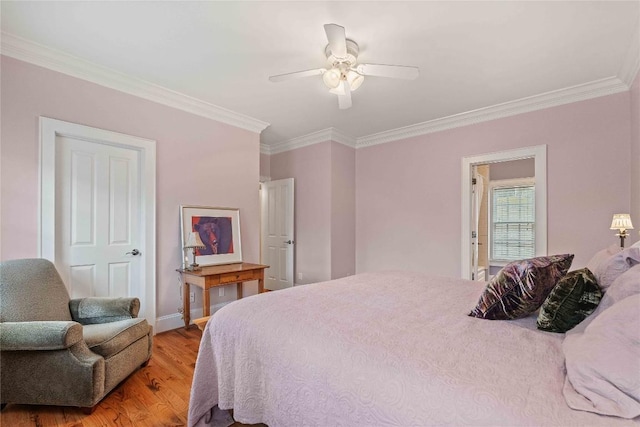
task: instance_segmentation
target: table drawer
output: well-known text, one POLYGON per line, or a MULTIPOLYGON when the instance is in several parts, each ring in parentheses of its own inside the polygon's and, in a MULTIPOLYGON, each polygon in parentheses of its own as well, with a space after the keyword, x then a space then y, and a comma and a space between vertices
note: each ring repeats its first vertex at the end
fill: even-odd
POLYGON ((254 271, 243 271, 242 272, 226 273, 220 276, 220 284, 226 283, 230 283, 243 281, 248 280, 252 280, 254 276, 254 271))

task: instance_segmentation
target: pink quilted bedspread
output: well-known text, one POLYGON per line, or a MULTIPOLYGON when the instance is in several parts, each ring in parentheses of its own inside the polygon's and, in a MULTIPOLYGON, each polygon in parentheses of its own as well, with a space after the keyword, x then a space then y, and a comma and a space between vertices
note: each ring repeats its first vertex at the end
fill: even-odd
POLYGON ((375 426, 480 425, 533 426, 640 425, 640 419, 626 420, 569 409, 562 394, 565 376, 564 361, 561 345, 564 335, 535 330, 535 316, 515 321, 491 321, 466 316, 484 288, 484 283, 402 272, 362 274, 342 279, 248 297, 228 305, 215 313, 204 331, 197 360, 189 410, 189 426, 206 425, 214 408, 233 409, 235 419, 243 423, 265 423, 270 426, 375 426))

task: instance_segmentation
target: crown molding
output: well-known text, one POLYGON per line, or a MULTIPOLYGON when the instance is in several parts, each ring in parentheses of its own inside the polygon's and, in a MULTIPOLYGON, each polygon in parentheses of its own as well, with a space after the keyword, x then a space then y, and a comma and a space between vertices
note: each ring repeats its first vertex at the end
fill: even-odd
POLYGON ((332 129, 331 140, 355 149, 357 145, 357 139, 349 136, 339 130, 335 128, 330 128, 332 129))
POLYGON ((261 144, 261 152, 265 154, 274 154, 330 140, 338 142, 357 149, 470 125, 567 104, 622 92, 628 91, 638 69, 638 58, 636 50, 634 60, 632 48, 625 64, 636 64, 632 66, 626 66, 627 76, 624 80, 617 77, 610 77, 579 85, 528 97, 433 120, 356 138, 351 137, 334 128, 330 128, 288 140, 272 145, 261 144), (625 82, 630 78, 630 83, 625 82))
POLYGON ((132 77, 112 69, 108 68, 43 45, 35 43, 2 31, 1 36, 0 53, 7 56, 100 85, 184 111, 257 133, 261 132, 270 124, 259 120, 215 105, 143 80, 132 77))
MULTIPOLYGON (((270 145, 260 143, 260 152, 264 154, 274 154, 326 141, 334 141, 356 149, 488 121, 626 91, 630 88, 640 69, 640 35, 637 29, 630 45, 618 77, 612 77, 471 111, 357 138, 352 137, 335 128, 329 128, 270 145)), ((259 120, 119 72, 34 42, 3 32, 1 36, 0 54, 91 82, 177 109, 257 133, 261 132, 270 124, 259 120)))
POLYGON ((264 143, 260 143, 260 153, 263 154, 270 155, 272 150, 270 145, 264 143))
MULTIPOLYGON (((356 148, 356 139, 347 135, 335 128, 327 128, 322 130, 284 141, 268 146, 269 148, 265 154, 275 154, 295 149, 304 147, 318 143, 328 141, 333 141, 347 146, 352 148, 356 148)), ((262 148, 263 144, 261 144, 261 152, 263 152, 262 148)))
POLYGON ((592 82, 545 93, 450 116, 357 138, 356 148, 361 148, 408 138, 460 127, 539 110, 626 91, 630 88, 627 84, 617 77, 610 77, 592 82))

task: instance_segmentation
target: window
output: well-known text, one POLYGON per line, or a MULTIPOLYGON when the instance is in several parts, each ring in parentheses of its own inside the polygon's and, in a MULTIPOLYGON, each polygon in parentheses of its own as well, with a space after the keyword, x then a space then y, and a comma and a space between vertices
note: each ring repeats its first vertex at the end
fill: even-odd
POLYGON ((495 181, 490 184, 490 204, 491 208, 490 217, 490 256, 492 261, 511 261, 535 257, 535 187, 533 179, 515 180, 495 181))

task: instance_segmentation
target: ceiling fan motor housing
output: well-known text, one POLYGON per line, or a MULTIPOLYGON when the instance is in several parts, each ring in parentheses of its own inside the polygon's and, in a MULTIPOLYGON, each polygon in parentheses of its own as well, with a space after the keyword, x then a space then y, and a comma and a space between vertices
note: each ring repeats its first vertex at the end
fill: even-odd
POLYGON ((326 46, 325 51, 326 56, 328 64, 332 67, 344 63, 349 67, 353 67, 356 63, 359 52, 359 47, 357 43, 350 39, 346 39, 347 55, 345 58, 340 58, 335 56, 331 51, 329 45, 326 46))

